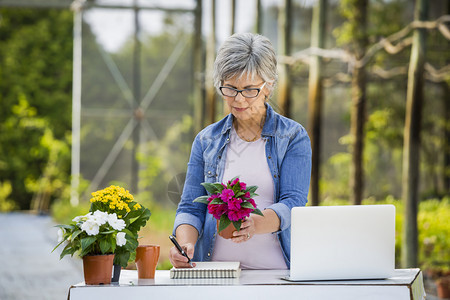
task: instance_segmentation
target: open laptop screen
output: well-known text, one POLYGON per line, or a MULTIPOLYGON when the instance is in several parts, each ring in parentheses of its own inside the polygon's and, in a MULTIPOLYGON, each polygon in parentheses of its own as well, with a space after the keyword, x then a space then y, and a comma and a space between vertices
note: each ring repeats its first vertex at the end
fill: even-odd
POLYGON ((367 205, 351 206, 344 206, 296 207, 292 209, 291 232, 291 261, 290 280, 297 280, 302 281, 315 280, 378 279, 387 278, 393 275, 395 267, 395 205, 367 205))

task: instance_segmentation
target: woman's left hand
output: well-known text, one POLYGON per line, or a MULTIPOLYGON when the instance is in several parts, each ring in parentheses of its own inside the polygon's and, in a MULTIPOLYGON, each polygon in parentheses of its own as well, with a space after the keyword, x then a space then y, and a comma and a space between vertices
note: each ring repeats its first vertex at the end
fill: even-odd
POLYGON ((231 240, 236 243, 239 243, 247 241, 253 237, 255 235, 256 231, 255 222, 253 218, 253 216, 249 216, 241 225, 241 229, 238 231, 234 231, 233 234, 234 237, 231 240))

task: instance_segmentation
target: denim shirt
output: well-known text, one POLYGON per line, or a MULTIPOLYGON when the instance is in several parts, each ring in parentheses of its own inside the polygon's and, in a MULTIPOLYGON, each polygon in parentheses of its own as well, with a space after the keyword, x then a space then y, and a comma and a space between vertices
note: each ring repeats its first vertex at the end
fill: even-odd
MULTIPOLYGON (((266 119, 261 135, 266 141, 266 156, 268 165, 273 178, 274 186, 274 203, 265 209, 274 210, 280 220, 280 230, 273 233, 277 235, 288 269, 290 265, 290 240, 291 210, 293 206, 306 206, 311 174, 311 146, 307 132, 301 125, 292 120, 282 116, 275 112, 270 105, 266 104, 266 119)), ((230 114, 222 120, 208 126, 197 135, 193 143, 181 200, 178 207, 174 224, 174 233, 180 224, 189 224, 197 229, 199 236, 195 246, 193 261, 210 261, 217 233, 216 221, 208 211, 206 205, 202 203, 192 202, 195 198, 208 194, 200 183, 207 182, 221 182, 224 174, 226 159, 226 150, 229 143, 230 131, 232 127, 233 116, 230 114)))

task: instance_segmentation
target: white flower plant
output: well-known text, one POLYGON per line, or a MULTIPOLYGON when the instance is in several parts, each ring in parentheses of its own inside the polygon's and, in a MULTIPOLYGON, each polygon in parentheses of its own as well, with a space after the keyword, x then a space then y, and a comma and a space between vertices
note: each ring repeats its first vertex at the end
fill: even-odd
POLYGON ((66 241, 67 243, 60 255, 60 259, 69 254, 73 256, 74 253, 78 252, 79 256, 83 257, 87 255, 94 255, 111 254, 115 253, 116 248, 125 245, 127 241, 125 236, 132 233, 125 228, 126 224, 124 220, 117 217, 116 213, 109 214, 96 209, 95 213, 90 212, 83 216, 78 216, 73 219, 71 224, 65 225, 56 225, 59 227, 58 234, 58 245, 54 248, 52 252, 66 241))

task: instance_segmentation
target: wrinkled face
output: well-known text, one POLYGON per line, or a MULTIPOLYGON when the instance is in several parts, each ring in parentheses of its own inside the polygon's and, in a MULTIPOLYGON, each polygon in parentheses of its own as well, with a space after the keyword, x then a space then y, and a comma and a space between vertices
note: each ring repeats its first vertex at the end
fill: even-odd
POLYGON ((234 117, 240 121, 248 121, 252 119, 259 121, 262 115, 265 115, 265 99, 269 94, 269 90, 266 83, 259 76, 255 76, 252 80, 249 76, 236 76, 224 81, 222 87, 240 90, 250 89, 250 90, 237 93, 234 97, 223 95, 234 92, 231 90, 225 91, 222 88, 222 93, 223 97, 226 102, 230 112, 232 113, 234 117), (253 95, 257 93, 256 97, 245 97, 242 95, 253 95), (259 94, 256 89, 259 89, 259 94))

